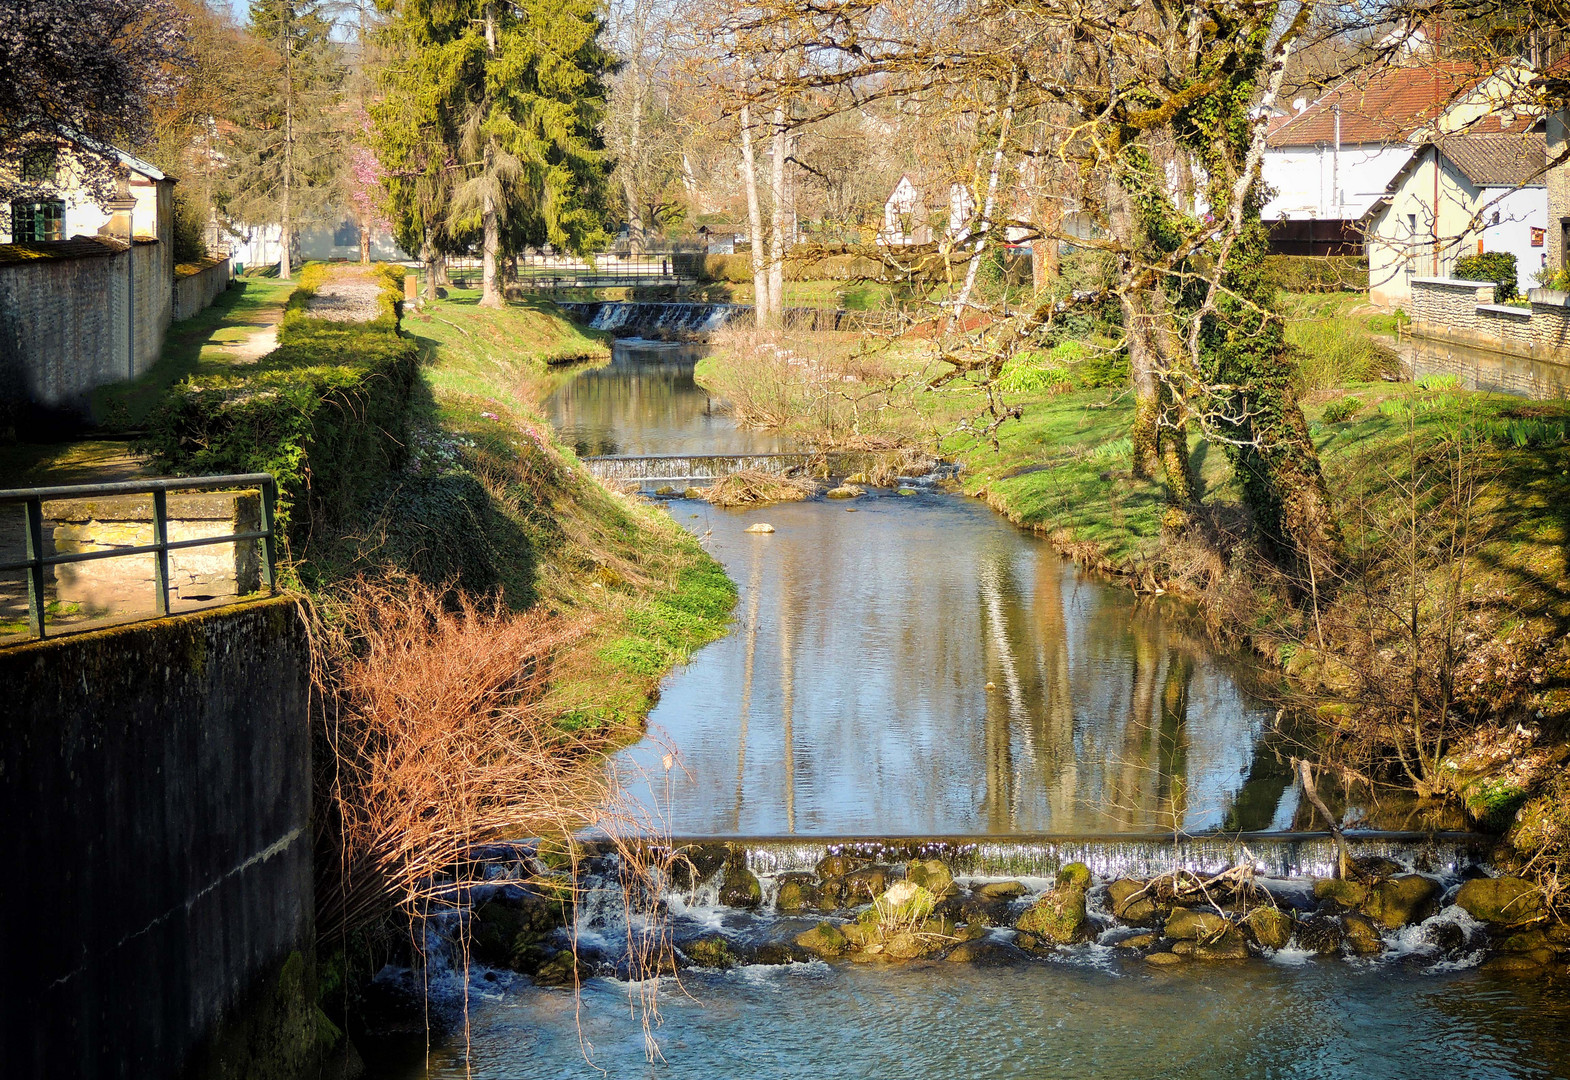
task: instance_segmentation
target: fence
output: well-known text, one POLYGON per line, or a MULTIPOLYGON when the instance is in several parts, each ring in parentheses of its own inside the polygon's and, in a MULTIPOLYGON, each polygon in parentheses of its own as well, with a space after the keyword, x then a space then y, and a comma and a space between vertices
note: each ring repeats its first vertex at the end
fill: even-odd
MULTIPOLYGON (((563 255, 521 255, 516 258, 516 279, 507 278, 507 284, 532 289, 623 287, 694 284, 697 279, 679 268, 675 252, 652 252, 633 254, 608 252, 586 257, 563 255)), ((480 258, 459 257, 446 260, 447 277, 456 287, 478 287, 484 264, 480 258)), ((506 265, 500 267, 505 276, 506 265)))
MULTIPOLYGON (((270 594, 275 589, 275 521, 276 483, 269 474, 258 473, 207 477, 0 490, 0 507, 19 505, 23 508, 25 559, 0 562, 0 573, 25 572, 29 636, 35 640, 47 636, 47 569, 129 556, 152 555, 153 612, 142 617, 158 618, 170 614, 170 556, 172 552, 231 543, 237 556, 242 550, 238 545, 261 542, 261 558, 258 570, 262 584, 270 594), (90 499, 151 495, 151 543, 111 544, 99 550, 59 551, 60 527, 55 529, 56 551, 46 551, 44 532, 44 503, 67 499, 81 503, 90 499), (171 540, 168 496, 171 491, 210 491, 251 488, 260 490, 259 527, 252 529, 235 528, 231 533, 171 540)), ((95 520, 113 516, 97 506, 85 504, 84 519, 95 520)), ((244 576, 237 567, 233 577, 236 596, 246 593, 244 576)), ((139 524, 139 512, 119 515, 139 524)), ((243 520, 236 510, 229 519, 237 523, 243 520)))

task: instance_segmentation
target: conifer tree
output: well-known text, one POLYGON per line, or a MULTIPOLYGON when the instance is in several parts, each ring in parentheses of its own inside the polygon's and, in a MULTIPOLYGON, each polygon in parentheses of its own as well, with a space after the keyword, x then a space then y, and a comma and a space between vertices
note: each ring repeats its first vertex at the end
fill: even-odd
MULTIPOLYGON (((403 101, 403 107, 374 114, 384 142, 398 137, 386 128, 391 122, 413 123, 446 151, 444 155, 425 153, 429 162, 450 157, 456 172, 443 218, 450 233, 478 229, 483 250, 483 305, 500 306, 499 260, 525 246, 546 244, 582 252, 602 241, 608 163, 598 132, 605 106, 605 78, 614 60, 598 41, 602 27, 597 0, 521 0, 403 0, 387 29, 387 45, 398 57, 383 74, 387 97, 403 101)), ((407 221, 423 211, 409 203, 434 187, 428 175, 424 183, 390 184, 393 219, 407 221)), ((383 160, 391 172, 399 165, 383 160)))

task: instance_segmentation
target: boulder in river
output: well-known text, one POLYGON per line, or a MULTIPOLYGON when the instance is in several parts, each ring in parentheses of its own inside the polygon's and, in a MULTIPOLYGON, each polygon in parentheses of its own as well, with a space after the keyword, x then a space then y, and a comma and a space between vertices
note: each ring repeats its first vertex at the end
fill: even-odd
POLYGON ((1339 953, 1343 937, 1342 925, 1336 918, 1322 916, 1315 916, 1300 922, 1298 928, 1298 941, 1303 948, 1319 955, 1334 955, 1339 953))
POLYGON ((1380 881, 1369 887, 1362 911, 1382 926, 1392 930, 1426 919, 1436 911, 1441 890, 1439 884, 1431 879, 1418 874, 1407 874, 1380 881))
POLYGON ((1084 892, 1090 888, 1092 881, 1092 873, 1086 864, 1082 862, 1072 862, 1063 866, 1057 874, 1056 885, 1057 889, 1073 888, 1084 892))
POLYGON ((1364 956, 1381 954, 1384 950, 1385 946, 1378 928, 1373 920, 1367 916, 1356 913, 1351 913, 1342 917, 1343 940, 1353 953, 1364 956))
POLYGON ((826 493, 826 497, 832 499, 853 499, 865 494, 862 488, 847 483, 831 489, 826 493))
POLYGON ((1320 902, 1326 913, 1336 914, 1361 908, 1367 898, 1369 888, 1364 883, 1347 879, 1326 878, 1314 880, 1313 893, 1315 900, 1320 902))
POLYGON ((957 890, 950 868, 939 859, 918 860, 910 861, 905 874, 907 880, 926 889, 940 899, 956 894, 957 890))
POLYGON ((759 522, 747 527, 744 532, 754 534, 770 534, 776 531, 772 525, 765 522, 759 522))
POLYGON ((1044 896, 1022 914, 1016 924, 1017 931, 1057 944, 1068 944, 1081 940, 1087 927, 1085 890, 1071 888, 1056 888, 1044 896))
POLYGON ((1114 948, 1129 950, 1135 950, 1148 948, 1156 944, 1160 936, 1152 932, 1141 932, 1119 940, 1113 943, 1114 948))
POLYGON ((1536 884, 1521 878, 1508 876, 1495 878, 1480 878, 1464 882, 1454 901, 1474 918, 1491 926, 1520 927, 1543 921, 1547 916, 1547 908, 1543 892, 1536 884))
POLYGON ((901 876, 897 869, 875 864, 853 871, 845 876, 845 896, 843 902, 849 906, 868 902, 883 893, 891 883, 901 876))
POLYGON ((1291 914, 1279 908, 1270 906, 1259 906, 1250 911, 1243 921, 1245 930, 1261 948, 1281 950, 1289 943, 1295 927, 1295 920, 1291 914))
POLYGON ((793 914, 803 911, 820 909, 822 905, 822 895, 810 874, 791 874, 783 877, 779 885, 775 903, 776 910, 783 914, 793 914))
POLYGON ((689 888, 706 881, 731 859, 731 852, 725 844, 706 844, 682 848, 674 854, 669 863, 668 873, 673 884, 680 888, 689 888))
POLYGON ((1011 901, 1025 895, 1028 891, 1021 881, 1008 881, 984 883, 975 889, 977 897, 989 901, 1011 901))
POLYGON ((713 935, 689 943, 681 948, 695 966, 722 969, 736 966, 742 962, 727 939, 718 935, 713 935))
POLYGON ((1011 913, 1009 901, 1003 900, 989 900, 978 893, 964 899, 960 904, 956 917, 970 926, 985 927, 1003 927, 1011 924, 1011 913))
POLYGON ((830 854, 819 860, 815 867, 815 872, 820 879, 841 878, 856 870, 868 865, 872 860, 851 855, 837 854, 830 854))
POLYGON ((978 966, 1001 966, 1018 963, 1026 959, 1026 954, 1016 946, 1004 942, 989 940, 973 940, 962 942, 947 953, 944 959, 957 963, 968 963, 978 966))
POLYGON ((762 902, 762 887, 757 877, 743 865, 734 862, 727 866, 721 881, 719 893, 719 902, 725 906, 749 910, 758 908, 762 902))
POLYGON ((1153 926, 1159 921, 1161 911, 1157 904, 1146 892, 1146 882, 1125 878, 1112 881, 1108 886, 1108 900, 1114 916, 1130 925, 1153 926))
POLYGON ((1177 953, 1168 951, 1148 953, 1145 957, 1145 962, 1155 966, 1171 966, 1183 963, 1185 958, 1177 953))
POLYGON ((1183 939, 1173 943, 1172 952, 1177 955, 1205 962, 1220 962, 1246 959, 1249 955, 1246 941, 1241 931, 1234 925, 1228 924, 1214 935, 1199 939, 1183 939))
POLYGON ((542 958, 539 945, 557 929, 565 925, 571 906, 570 901, 531 889, 508 889, 502 897, 488 901, 474 910, 469 921, 472 955, 481 963, 528 973, 536 969, 542 958))
POLYGON ((850 944, 846 936, 839 927, 831 922, 821 922, 815 927, 800 934, 795 939, 795 944, 822 958, 832 958, 841 956, 846 952, 850 944))
POLYGON ((1231 925, 1230 920, 1215 911, 1189 908, 1175 908, 1168 917, 1164 929, 1164 934, 1168 939, 1185 940, 1199 940, 1220 937, 1231 925))

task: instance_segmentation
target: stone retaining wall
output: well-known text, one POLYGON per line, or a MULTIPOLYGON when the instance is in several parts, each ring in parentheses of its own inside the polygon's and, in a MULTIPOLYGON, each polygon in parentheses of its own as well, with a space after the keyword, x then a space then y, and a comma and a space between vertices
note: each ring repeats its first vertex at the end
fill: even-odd
POLYGON ((219 262, 194 274, 175 277, 172 317, 174 321, 181 321, 192 317, 208 307, 229 287, 231 280, 231 263, 227 257, 219 262))
POLYGON ((1445 370, 1432 365, 1453 361, 1464 366, 1492 368, 1488 377, 1472 380, 1475 386, 1542 398, 1570 396, 1570 294, 1551 290, 1532 290, 1530 310, 1492 303, 1493 283, 1449 278, 1417 278, 1412 281, 1412 335, 1416 348, 1415 371, 1419 360, 1430 361, 1429 370, 1445 370), (1493 354, 1486 362, 1478 354, 1493 354), (1450 355, 1460 350, 1460 360, 1450 355))

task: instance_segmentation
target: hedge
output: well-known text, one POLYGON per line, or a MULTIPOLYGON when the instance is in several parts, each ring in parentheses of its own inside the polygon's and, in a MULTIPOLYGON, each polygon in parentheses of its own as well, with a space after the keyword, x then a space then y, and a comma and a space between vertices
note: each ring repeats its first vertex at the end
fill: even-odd
POLYGON ((1369 284, 1369 271, 1366 258, 1359 256, 1318 256, 1272 255, 1265 258, 1266 270, 1280 289, 1291 292, 1365 291, 1369 284))
POLYGON ((1504 252, 1489 252, 1458 258, 1455 268, 1455 275, 1458 279, 1493 282, 1495 286, 1494 302, 1499 305, 1513 298, 1517 291, 1517 258, 1515 254, 1504 252))
POLYGON ((418 350, 398 329, 400 289, 395 289, 390 275, 383 275, 385 315, 367 323, 332 322, 307 316, 303 305, 323 277, 308 268, 287 306, 278 348, 253 365, 189 379, 172 389, 151 420, 149 438, 160 463, 171 472, 186 474, 269 472, 279 481, 279 521, 295 534, 308 533, 313 526, 350 517, 389 472, 401 468, 405 459, 407 414, 417 374, 418 350))

